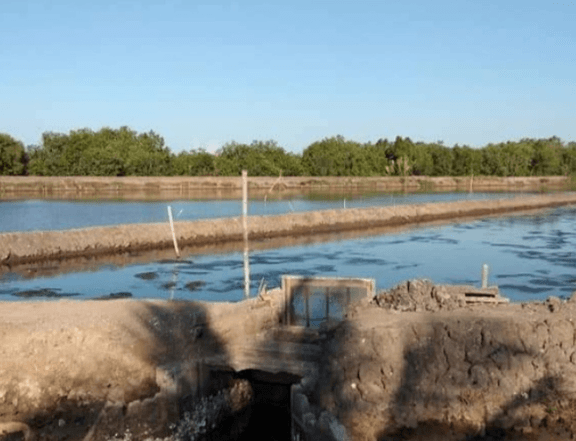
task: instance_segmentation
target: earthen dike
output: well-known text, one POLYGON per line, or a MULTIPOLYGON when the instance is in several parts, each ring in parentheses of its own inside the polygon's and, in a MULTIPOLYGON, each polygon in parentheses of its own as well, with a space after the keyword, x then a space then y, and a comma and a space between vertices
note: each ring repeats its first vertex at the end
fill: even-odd
MULTIPOLYGON (((192 196, 196 198, 233 197, 241 197, 242 182, 240 177, 106 177, 84 176, 60 177, 26 176, 0 176, 0 198, 5 199, 28 197, 57 198, 111 198, 142 199, 192 196)), ((320 192, 387 191, 529 191, 568 189, 571 185, 571 178, 566 176, 515 177, 489 177, 485 176, 445 177, 411 176, 399 177, 248 177, 249 193, 263 196, 272 190, 288 194, 293 193, 320 192)))
MULTIPOLYGON (((496 305, 467 304, 452 296, 450 287, 437 287, 426 281, 411 281, 354 305, 340 324, 315 330, 281 325, 286 306, 281 292, 272 290, 253 299, 233 304, 157 301, 71 301, 0 304, 0 439, 203 439, 234 439, 263 429, 261 421, 272 420, 280 433, 288 436, 296 418, 298 434, 307 439, 367 439, 371 440, 414 439, 570 439, 575 435, 576 353, 575 302, 552 298, 543 303, 496 305)), ((576 203, 576 195, 564 195, 357 210, 339 210, 250 219, 251 238, 314 232, 379 225, 391 225, 542 209, 576 203)), ((6 234, 0 236, 4 264, 72 256, 85 251, 111 253, 122 247, 172 246, 166 225, 141 225, 42 233, 6 234)), ((180 241, 225 237, 236 241, 241 234, 239 218, 176 224, 180 241)))
POLYGON ((576 433, 574 417, 576 387, 575 302, 551 299, 543 303, 492 305, 467 304, 451 296, 451 288, 413 280, 353 306, 342 323, 316 330, 281 325, 284 303, 281 291, 275 290, 236 304, 154 301, 71 301, 0 304, 0 439, 240 439, 241 434, 271 434, 276 439, 290 439, 291 423, 303 439, 413 440, 516 439, 568 439, 576 433))
MULTIPOLYGON (((252 242, 286 237, 312 237, 325 234, 410 226, 430 222, 447 222, 467 218, 506 214, 557 207, 576 203, 576 193, 560 193, 547 195, 495 200, 462 201, 447 203, 434 203, 376 208, 344 209, 297 213, 275 216, 250 216, 248 223, 248 236, 252 242)), ((12 266, 26 263, 68 259, 90 256, 103 256, 173 248, 171 231, 168 223, 157 224, 128 224, 116 226, 87 228, 61 231, 21 232, 0 234, 0 265, 12 266)), ((241 217, 231 218, 175 223, 175 230, 178 244, 183 247, 197 247, 220 244, 243 243, 243 227, 241 217)))

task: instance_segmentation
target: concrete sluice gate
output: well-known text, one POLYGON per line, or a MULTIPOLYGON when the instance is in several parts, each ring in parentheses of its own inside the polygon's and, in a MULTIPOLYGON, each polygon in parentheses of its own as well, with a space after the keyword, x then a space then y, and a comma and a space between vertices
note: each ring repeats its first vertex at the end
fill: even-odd
POLYGON ((238 303, 216 303, 118 300, 103 302, 0 303, 0 440, 213 440, 265 438, 279 440, 469 440, 572 439, 576 434, 576 299, 551 298, 542 303, 508 304, 500 297, 495 287, 438 286, 429 281, 409 281, 381 293, 373 293, 373 281, 362 279, 310 279, 286 276, 282 287, 238 303))

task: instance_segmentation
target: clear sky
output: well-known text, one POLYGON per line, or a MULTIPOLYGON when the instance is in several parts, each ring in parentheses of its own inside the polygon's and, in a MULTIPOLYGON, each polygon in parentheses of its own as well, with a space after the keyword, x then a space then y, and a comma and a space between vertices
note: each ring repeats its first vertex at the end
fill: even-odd
POLYGON ((576 141, 576 0, 454 0, 318 1, 314 0, 197 2, 190 0, 2 0, 0 10, 0 129, 27 144, 39 144, 43 131, 66 132, 74 129, 128 126, 138 132, 155 130, 174 152, 202 147, 212 151, 232 140, 243 143, 273 139, 288 151, 300 152, 312 142, 336 134, 361 142, 408 135, 413 141, 444 141, 445 145, 482 146, 490 142, 557 136, 566 141, 576 141))

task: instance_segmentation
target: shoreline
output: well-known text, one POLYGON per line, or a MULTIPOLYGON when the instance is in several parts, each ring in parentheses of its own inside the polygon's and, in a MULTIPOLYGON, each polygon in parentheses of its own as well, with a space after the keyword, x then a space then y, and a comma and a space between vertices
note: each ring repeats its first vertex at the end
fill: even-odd
MULTIPOLYGON (((0 200, 37 197, 44 198, 87 198, 140 200, 154 198, 215 198, 224 197, 241 199, 241 177, 52 177, 30 176, 0 176, 0 200)), ((572 186, 571 177, 561 176, 521 177, 485 177, 481 176, 447 177, 408 176, 404 177, 248 177, 248 185, 252 196, 263 197, 268 194, 294 194, 318 191, 324 192, 363 191, 487 191, 542 191, 568 189, 572 186)))
MULTIPOLYGON (((270 216, 251 216, 248 221, 248 232, 250 241, 258 241, 290 237, 304 238, 341 232, 368 231, 372 229, 403 227, 429 222, 445 223, 458 219, 517 213, 523 211, 552 208, 576 203, 576 194, 563 193, 510 199, 467 201, 444 203, 433 203, 375 208, 338 209, 270 216)), ((98 257, 146 251, 171 249, 173 245, 169 223, 155 224, 128 224, 106 227, 96 227, 58 231, 22 232, 0 234, 0 266, 12 267, 17 265, 55 260, 65 260, 89 257, 98 257)), ((199 247, 243 243, 242 218, 228 218, 174 223, 179 247, 199 247)))

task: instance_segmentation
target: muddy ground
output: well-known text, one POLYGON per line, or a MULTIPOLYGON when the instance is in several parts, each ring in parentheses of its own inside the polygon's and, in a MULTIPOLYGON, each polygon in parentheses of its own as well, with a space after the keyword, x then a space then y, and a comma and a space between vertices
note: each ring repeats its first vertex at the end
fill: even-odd
MULTIPOLYGON (((14 199, 34 197, 51 198, 93 198, 104 199, 108 198, 139 199, 162 198, 241 198, 241 177, 76 177, 0 176, 0 199, 14 199)), ((533 191, 569 189, 572 185, 571 178, 563 176, 534 177, 441 177, 412 176, 404 178, 397 177, 249 177, 249 188, 252 196, 261 197, 278 194, 298 194, 313 191, 332 192, 368 190, 379 191, 499 191, 533 191)))
MULTIPOLYGON (((410 281, 354 305, 342 323, 320 330, 315 338, 321 349, 317 370, 306 374, 300 385, 301 397, 297 406, 315 439, 326 439, 330 430, 326 415, 335 415, 351 440, 573 440, 576 433, 576 301, 553 298, 541 303, 487 305, 466 303, 448 286, 436 286, 430 281, 410 281)), ((203 379, 197 361, 212 358, 233 365, 239 349, 253 340, 268 339, 283 313, 283 298, 277 290, 261 297, 236 304, 122 300, 98 302, 0 303, 0 440, 31 438, 42 440, 71 439, 197 439, 223 422, 223 413, 236 416, 235 421, 243 421, 256 384, 242 379, 229 382, 202 399, 196 393, 203 379)), ((310 335, 295 333, 286 349, 311 339, 310 335)), ((242 431, 236 423, 229 430, 242 431)))
MULTIPOLYGON (((460 219, 512 213, 530 210, 549 208, 576 203, 576 193, 558 193, 546 195, 497 200, 462 201, 447 203, 435 203, 376 208, 346 209, 318 211, 274 216, 251 216, 248 221, 248 236, 251 241, 275 239, 281 237, 313 237, 319 235, 350 231, 362 231, 381 228, 404 227, 426 222, 448 222, 460 219)), ((76 259, 85 257, 113 255, 172 248, 173 244, 169 223, 161 224, 135 224, 57 231, 13 233, 0 234, 0 266, 9 267, 22 264, 54 260, 76 259)), ((176 236, 180 247, 196 247, 243 242, 242 218, 231 218, 175 223, 176 236)))

